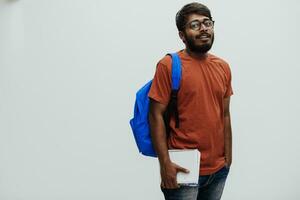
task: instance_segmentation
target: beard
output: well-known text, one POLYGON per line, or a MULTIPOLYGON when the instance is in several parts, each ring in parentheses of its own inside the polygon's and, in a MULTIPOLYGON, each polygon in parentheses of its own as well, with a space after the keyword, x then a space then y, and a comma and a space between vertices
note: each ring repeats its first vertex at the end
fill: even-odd
MULTIPOLYGON (((186 46, 191 50, 189 51, 191 51, 195 53, 198 53, 203 54, 208 52, 211 48, 213 44, 214 40, 214 33, 211 38, 211 42, 200 45, 197 45, 194 38, 190 37, 189 37, 185 34, 186 43, 185 41, 186 46)), ((197 38, 198 37, 200 36, 196 36, 196 40, 197 38)))

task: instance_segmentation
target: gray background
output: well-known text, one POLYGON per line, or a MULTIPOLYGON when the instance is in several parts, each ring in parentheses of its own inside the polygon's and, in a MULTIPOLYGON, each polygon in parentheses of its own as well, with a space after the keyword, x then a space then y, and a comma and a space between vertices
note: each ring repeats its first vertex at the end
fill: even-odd
MULTIPOLYGON (((117 199, 144 200, 163 199, 159 187, 158 160, 139 156, 128 122, 132 115, 135 91, 153 76, 157 61, 168 52, 174 52, 184 47, 178 36, 174 20, 175 13, 188 1, 137 1, 61 0, 0 0, 0 200, 48 200, 117 199)), ((283 1, 278 0, 226 1, 207 0, 202 2, 210 7, 215 21, 215 43, 211 52, 229 61, 232 70, 234 94, 231 105, 233 133, 233 163, 222 200, 283 200, 300 200, 299 181, 300 154, 299 101, 300 82, 297 77, 299 73, 299 33, 300 2, 296 0, 283 1)))

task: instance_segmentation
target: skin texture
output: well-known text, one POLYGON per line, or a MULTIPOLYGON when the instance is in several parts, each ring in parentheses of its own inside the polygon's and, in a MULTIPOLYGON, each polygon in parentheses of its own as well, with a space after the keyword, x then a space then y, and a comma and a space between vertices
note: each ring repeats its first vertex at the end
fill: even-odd
MULTIPOLYGON (((171 162, 168 152, 167 139, 163 117, 163 113, 167 110, 167 105, 162 104, 156 101, 151 99, 150 104, 149 120, 152 138, 155 150, 157 152, 160 165, 161 181, 162 179, 161 185, 163 188, 172 189, 179 187, 176 180, 176 176, 178 172, 188 173, 188 170, 181 167, 171 162)), ((185 51, 191 56, 197 58, 206 57, 207 53, 203 53, 203 49, 210 49, 213 43, 214 39, 214 32, 213 28, 207 28, 202 24, 200 30, 196 31, 189 28, 187 25, 183 31, 179 31, 179 35, 186 47, 185 51), (200 37, 200 36, 204 34, 210 37, 201 39, 200 37), (189 44, 193 43, 193 49, 189 44)), ((226 166, 230 167, 232 160, 232 137, 231 128, 229 107, 230 101, 230 97, 224 99, 224 115, 225 123, 224 127, 225 145, 225 154, 226 166)), ((194 20, 198 20, 202 22, 205 19, 210 19, 207 17, 202 15, 192 14, 188 18, 188 23, 194 20)))

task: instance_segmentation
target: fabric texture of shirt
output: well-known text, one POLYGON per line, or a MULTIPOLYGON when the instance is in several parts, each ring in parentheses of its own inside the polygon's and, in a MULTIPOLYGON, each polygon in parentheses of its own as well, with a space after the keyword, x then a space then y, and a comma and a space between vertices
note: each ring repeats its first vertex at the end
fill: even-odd
MULTIPOLYGON (((233 93, 231 85, 231 75, 230 68, 227 62, 220 58, 208 52, 206 58, 193 58, 182 49, 178 54, 181 60, 182 66, 182 76, 178 96, 178 106, 180 127, 175 129, 175 119, 171 116, 170 126, 171 130, 168 140, 168 145, 169 149, 197 149, 201 152, 200 175, 207 175, 215 173, 225 165, 224 134, 224 98, 231 96, 233 93)), ((172 61, 170 56, 166 56, 158 62, 155 74, 149 94, 149 97, 162 104, 167 105, 170 99, 171 89, 171 63, 172 61)))

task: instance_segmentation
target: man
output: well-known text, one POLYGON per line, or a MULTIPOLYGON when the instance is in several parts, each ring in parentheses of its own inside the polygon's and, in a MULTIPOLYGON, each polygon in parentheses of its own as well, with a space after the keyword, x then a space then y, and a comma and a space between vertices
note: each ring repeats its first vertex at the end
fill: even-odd
POLYGON ((178 94, 178 106, 180 126, 176 129, 174 116, 170 121, 170 132, 169 137, 167 137, 163 115, 167 108, 168 103, 170 99, 171 87, 171 56, 166 56, 159 61, 149 94, 151 101, 150 106, 149 119, 153 143, 159 159, 161 176, 161 189, 166 199, 177 199, 188 200, 192 199, 209 200, 216 200, 221 198, 226 179, 230 168, 232 157, 232 138, 229 108, 230 100, 230 96, 233 94, 231 86, 231 74, 229 66, 224 60, 208 52, 212 46, 214 39, 214 22, 212 19, 210 11, 205 5, 198 3, 191 3, 184 6, 176 15, 176 24, 181 39, 185 45, 185 49, 178 52, 180 58, 182 63, 182 77, 178 94), (198 149, 201 153, 201 158, 199 182, 197 187, 178 185, 176 181, 176 173, 181 172, 188 173, 188 170, 171 162, 167 149, 198 149))

